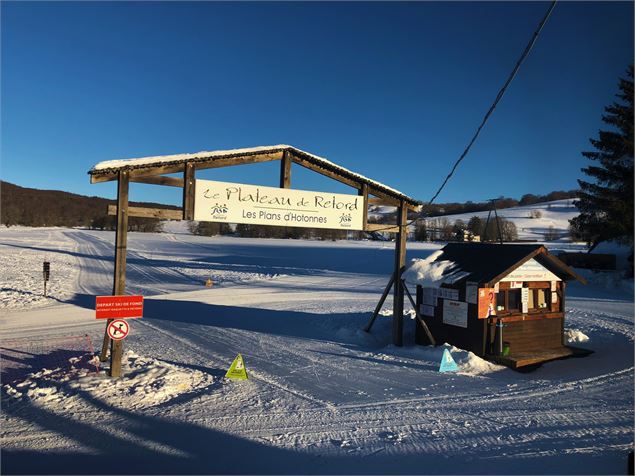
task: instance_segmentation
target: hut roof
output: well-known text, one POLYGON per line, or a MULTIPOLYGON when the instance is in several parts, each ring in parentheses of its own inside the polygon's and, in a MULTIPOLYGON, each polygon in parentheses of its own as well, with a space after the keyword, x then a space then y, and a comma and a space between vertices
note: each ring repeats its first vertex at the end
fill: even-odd
POLYGON ((586 280, 577 274, 558 258, 550 254, 543 245, 511 244, 459 243, 449 243, 442 249, 443 253, 437 257, 437 261, 447 260, 456 263, 455 271, 459 269, 467 273, 465 279, 469 281, 475 281, 487 287, 491 287, 510 273, 532 258, 559 277, 564 280, 578 280, 586 284, 586 280))
POLYGON ((212 151, 204 151, 193 153, 103 161, 93 166, 88 173, 91 177, 91 182, 116 180, 116 173, 123 170, 132 171, 139 174, 150 173, 172 173, 180 171, 184 164, 190 163, 195 164, 197 168, 205 168, 232 165, 239 163, 251 163, 282 158, 282 153, 286 152, 291 155, 291 159, 297 163, 350 184, 361 185, 366 184, 373 191, 382 193, 393 199, 405 201, 411 208, 419 209, 422 203, 391 187, 340 166, 326 159, 288 145, 279 145, 212 151))

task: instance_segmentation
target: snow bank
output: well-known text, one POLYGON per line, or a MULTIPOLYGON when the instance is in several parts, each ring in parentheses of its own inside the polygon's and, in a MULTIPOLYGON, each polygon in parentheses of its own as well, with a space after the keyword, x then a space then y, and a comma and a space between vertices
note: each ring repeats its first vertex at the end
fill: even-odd
POLYGON ((425 259, 412 259, 410 263, 402 275, 404 280, 409 283, 421 285, 427 287, 439 287, 443 283, 451 283, 469 274, 461 270, 456 263, 448 260, 434 261, 443 254, 442 249, 434 252, 425 259))
POLYGON ((28 399, 34 403, 49 407, 62 406, 66 408, 81 405, 84 400, 97 400, 122 409, 140 409, 166 402, 184 393, 188 393, 211 385, 214 380, 212 376, 203 372, 178 366, 160 360, 140 356, 132 351, 128 351, 122 361, 123 377, 115 379, 110 378, 103 372, 97 373, 71 367, 71 369, 44 369, 30 374, 23 380, 3 385, 4 392, 15 399, 28 399))
POLYGON ((574 343, 580 343, 589 341, 589 337, 582 332, 576 329, 566 329, 564 332, 566 342, 569 344, 574 343))
POLYGON ((475 377, 501 371, 506 369, 506 367, 495 364, 479 357, 472 352, 461 349, 446 343, 439 346, 421 346, 397 347, 391 344, 385 347, 382 352, 389 357, 385 357, 381 360, 394 360, 394 357, 407 357, 425 362, 429 362, 434 369, 438 369, 445 349, 448 350, 459 367, 458 374, 469 377, 475 377))

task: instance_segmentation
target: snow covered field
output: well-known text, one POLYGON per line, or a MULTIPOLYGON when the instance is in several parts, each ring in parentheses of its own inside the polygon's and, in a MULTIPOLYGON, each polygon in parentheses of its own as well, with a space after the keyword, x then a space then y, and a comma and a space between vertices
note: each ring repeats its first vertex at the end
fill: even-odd
MULTIPOLYGON (((498 217, 503 217, 511 221, 516 225, 519 239, 544 241, 546 235, 551 231, 562 237, 569 237, 568 221, 578 215, 580 211, 573 205, 574 199, 564 199, 550 202, 546 202, 497 210, 498 217)), ((460 219, 467 224, 472 216, 477 216, 486 221, 489 211, 483 211, 444 216, 452 223, 460 219)), ((495 218, 492 211, 490 220, 495 218)))
MULTIPOLYGON (((104 324, 94 319, 94 295, 111 293, 114 233, 82 230, 5 228, 0 229, 2 374, 2 472, 61 474, 184 474, 232 473, 321 474, 624 474, 626 458, 633 445, 633 284, 613 274, 584 272, 591 284, 572 283, 568 288, 566 325, 574 345, 595 350, 590 357, 551 362, 530 373, 519 373, 483 361, 449 346, 461 369, 456 375, 436 372, 444 348, 414 346, 414 321, 407 320, 405 346, 391 346, 390 317, 379 318, 369 335, 362 331, 392 270, 393 242, 328 242, 200 237, 177 233, 129 234, 128 292, 146 295, 145 318, 131 322, 131 335, 124 341, 125 377, 114 381, 95 371, 85 352, 69 345, 85 334, 100 348, 104 324), (244 356, 250 380, 226 381, 225 372, 238 352, 244 356), (41 261, 51 261, 50 296, 42 298, 41 261), (57 364, 71 361, 73 370, 57 369, 57 364), (215 282, 210 289, 203 285, 208 277, 215 282), (50 346, 33 344, 50 338, 50 346)), ((437 244, 408 243, 408 258, 424 258, 441 247, 437 244)), ((560 242, 557 249, 582 247, 560 242)))

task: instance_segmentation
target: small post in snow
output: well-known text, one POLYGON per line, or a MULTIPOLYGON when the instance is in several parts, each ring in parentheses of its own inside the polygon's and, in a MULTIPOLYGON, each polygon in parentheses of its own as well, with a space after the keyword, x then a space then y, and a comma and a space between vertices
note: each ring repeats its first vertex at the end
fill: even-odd
POLYGON ((44 261, 43 264, 43 270, 44 290, 44 297, 48 296, 47 295, 47 283, 50 277, 50 262, 44 261))

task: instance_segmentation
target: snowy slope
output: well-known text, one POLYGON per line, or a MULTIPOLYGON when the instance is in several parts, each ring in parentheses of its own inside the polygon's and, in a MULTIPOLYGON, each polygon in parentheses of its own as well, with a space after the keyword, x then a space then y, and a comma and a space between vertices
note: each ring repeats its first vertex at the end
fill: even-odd
MULTIPOLYGON (((347 474, 612 474, 625 472, 626 454, 633 445, 633 307, 632 282, 616 289, 603 285, 607 279, 593 279, 591 286, 570 285, 567 300, 567 326, 572 339, 596 352, 589 357, 549 363, 527 375, 484 362, 462 350, 448 347, 461 368, 458 374, 437 373, 442 349, 413 345, 414 321, 407 319, 405 347, 391 346, 391 318, 379 317, 370 335, 362 331, 391 272, 394 244, 371 242, 325 242, 200 237, 177 233, 129 234, 128 291, 147 295, 144 318, 131 323, 132 333, 125 341, 125 377, 113 382, 82 360, 91 357, 67 344, 75 336, 87 334, 98 348, 104 325, 94 319, 94 294, 109 294, 112 286, 113 233, 77 230, 0 228, 0 257, 3 261, 0 292, 2 353, 2 473, 125 474, 347 474), (250 379, 242 382, 224 379, 225 372, 238 352, 244 356, 250 379), (51 262, 51 298, 40 297, 38 279, 44 257, 51 262), (12 256, 20 256, 20 267, 11 267, 12 256), (208 276, 216 282, 212 288, 202 286, 208 276), (61 367, 71 359, 74 369, 61 367)), ((408 258, 426 258, 442 245, 413 243, 408 245, 408 258)))
MULTIPOLYGON (((564 238, 569 237, 569 220, 573 218, 579 214, 579 210, 573 205, 574 199, 559 200, 497 210, 498 217, 503 217, 513 222, 517 227, 519 239, 543 241, 551 226, 558 235, 564 238), (540 213, 540 218, 532 218, 532 213, 540 213)), ((466 223, 475 215, 486 221, 489 211, 481 211, 461 214, 445 215, 452 223, 459 219, 466 223)), ((490 219, 495 219, 492 211, 490 219)))

